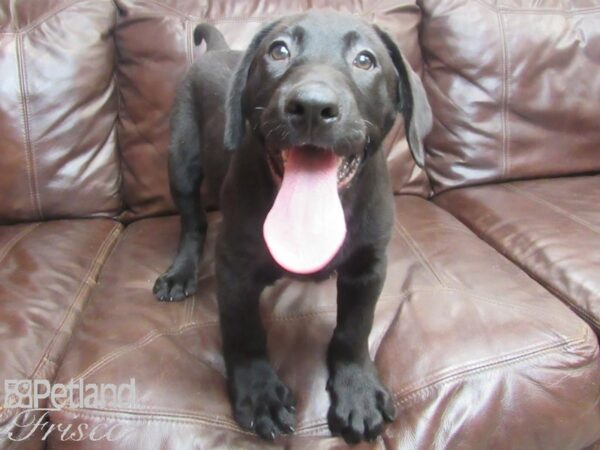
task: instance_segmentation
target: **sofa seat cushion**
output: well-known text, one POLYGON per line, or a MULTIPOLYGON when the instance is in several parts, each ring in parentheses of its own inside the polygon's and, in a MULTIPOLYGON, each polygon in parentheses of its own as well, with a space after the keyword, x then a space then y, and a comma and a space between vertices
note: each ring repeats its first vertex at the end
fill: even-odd
POLYGON ((0 227, 0 382, 0 449, 11 443, 7 433, 12 432, 15 440, 29 431, 15 427, 16 416, 23 411, 19 408, 9 408, 5 388, 6 380, 53 380, 68 341, 101 267, 123 227, 112 220, 98 219, 94 220, 78 220, 23 224, 0 227))
POLYGON ((484 239, 520 266, 543 285, 566 303, 582 317, 600 334, 600 175, 591 176, 534 180, 456 190, 448 192, 436 198, 436 202, 453 213, 484 239))
MULTIPOLYGON (((509 440, 512 448, 579 449, 600 439, 599 383, 600 365, 597 340, 587 324, 538 284, 439 207, 417 196, 398 196, 396 228, 390 247, 388 276, 377 310, 369 347, 384 380, 394 394, 399 413, 397 419, 377 442, 360 448, 506 448, 509 440)), ((265 448, 320 449, 346 448, 341 438, 331 437, 326 424, 327 408, 325 350, 336 320, 335 280, 306 284, 284 278, 265 291, 261 303, 272 364, 298 398, 296 433, 268 445, 235 424, 227 398, 216 302, 213 252, 219 217, 216 212, 211 217, 206 249, 200 271, 198 295, 178 303, 159 303, 150 292, 155 278, 167 268, 176 250, 179 222, 176 217, 146 219, 129 225, 107 263, 59 371, 57 381, 81 380, 85 383, 135 383, 135 394, 119 404, 110 401, 100 408, 83 408, 67 404, 51 414, 51 423, 109 430, 113 448, 203 448, 261 449, 265 448)), ((107 442, 62 442, 58 433, 49 436, 49 449, 104 448, 107 442)))

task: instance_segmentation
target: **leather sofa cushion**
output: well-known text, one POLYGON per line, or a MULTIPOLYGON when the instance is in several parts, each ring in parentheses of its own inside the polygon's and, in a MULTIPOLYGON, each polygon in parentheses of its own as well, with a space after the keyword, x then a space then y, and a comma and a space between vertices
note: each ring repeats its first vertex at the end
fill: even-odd
MULTIPOLYGON (((124 220, 176 211, 168 189, 167 156, 169 141, 169 115, 176 87, 195 57, 201 57, 202 49, 195 49, 192 36, 194 27, 201 22, 212 23, 223 32, 229 45, 238 50, 245 49, 251 38, 262 25, 283 15, 303 12, 307 6, 305 1, 242 2, 233 0, 205 1, 175 0, 116 0, 121 13, 115 36, 118 49, 117 74, 121 101, 118 125, 123 174, 123 193, 129 210, 124 220)), ((421 71, 421 58, 418 43, 418 26, 421 14, 414 0, 398 0, 364 3, 347 0, 327 1, 311 2, 311 7, 329 7, 357 14, 391 32, 416 71, 421 71)), ((396 190, 426 196, 430 190, 426 176, 414 163, 404 136, 402 123, 399 119, 384 146, 389 154, 396 190)), ((218 193, 204 189, 203 196, 206 205, 210 208, 218 207, 218 193)))
POLYGON ((493 181, 585 173, 600 170, 600 128, 597 123, 600 110, 600 78, 595 76, 600 65, 600 9, 597 1, 535 0, 423 0, 421 4, 424 16, 421 37, 422 50, 426 68, 425 84, 435 115, 434 129, 427 141, 427 171, 436 192, 459 186, 487 183, 493 181))
MULTIPOLYGON (((389 250, 389 273, 376 313, 375 325, 370 338, 370 349, 384 380, 393 391, 400 414, 381 439, 360 448, 417 449, 446 448, 504 448, 509 438, 512 448, 579 449, 600 439, 600 385, 596 382, 600 365, 597 339, 587 325, 559 301, 442 209, 416 196, 398 196, 396 228, 389 250)), ((325 349, 336 321, 335 282, 304 283, 283 279, 265 291, 261 305, 273 365, 298 398, 298 421, 295 434, 270 446, 238 428, 233 420, 226 394, 215 291, 213 250, 220 216, 212 213, 197 295, 181 303, 158 303, 150 293, 155 278, 166 269, 176 251, 179 223, 176 217, 145 219, 129 225, 107 263, 58 373, 57 380, 83 379, 87 383, 127 383, 134 376, 137 402, 127 405, 110 404, 103 408, 79 409, 67 406, 51 413, 52 423, 114 427, 115 447, 123 448, 213 448, 258 449, 266 448, 319 449, 347 448, 340 438, 330 437, 325 418, 329 402, 326 392, 325 349)), ((57 435, 50 437, 49 449, 103 448, 103 442, 60 442, 57 435)))
POLYGON ((520 266, 583 317, 600 334, 600 175, 581 177, 534 180, 453 190, 436 197, 435 201, 458 217, 484 239, 520 266))
POLYGON ((27 380, 38 379, 53 380, 73 330, 92 287, 95 283, 101 266, 114 244, 122 228, 119 223, 106 219, 55 221, 50 222, 0 226, 0 322, 0 381, 0 448, 30 444, 34 449, 36 443, 43 449, 43 442, 32 438, 23 443, 10 442, 5 434, 11 431, 18 436, 24 436, 29 430, 13 426, 15 417, 23 410, 15 408, 4 408, 5 392, 4 380, 27 380))
POLYGON ((44 220, 69 217, 114 216, 121 208, 120 187, 120 173, 116 140, 117 94, 114 77, 114 45, 111 33, 116 21, 116 8, 111 1, 84 0, 4 1, 0 3, 0 167, 0 223, 44 220))

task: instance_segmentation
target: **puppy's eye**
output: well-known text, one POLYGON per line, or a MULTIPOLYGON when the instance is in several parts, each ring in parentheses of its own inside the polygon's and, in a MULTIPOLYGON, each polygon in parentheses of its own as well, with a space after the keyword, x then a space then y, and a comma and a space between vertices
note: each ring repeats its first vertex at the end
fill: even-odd
POLYGON ((353 62, 353 65, 358 68, 364 70, 369 70, 375 66, 375 60, 374 56, 369 53, 370 52, 363 51, 356 56, 353 62))
POLYGON ((281 42, 276 42, 271 45, 269 50, 269 54, 273 60, 285 60, 290 57, 290 53, 285 43, 281 42))

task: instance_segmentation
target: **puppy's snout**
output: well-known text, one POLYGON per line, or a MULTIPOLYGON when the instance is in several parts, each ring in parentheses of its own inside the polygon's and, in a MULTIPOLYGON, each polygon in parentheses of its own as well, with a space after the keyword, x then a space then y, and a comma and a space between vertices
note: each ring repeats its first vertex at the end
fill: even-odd
POLYGON ((320 83, 306 83, 291 91, 285 102, 284 109, 284 113, 293 125, 300 126, 310 125, 311 126, 328 125, 338 120, 340 115, 340 110, 339 99, 336 93, 331 88, 324 84, 320 83))

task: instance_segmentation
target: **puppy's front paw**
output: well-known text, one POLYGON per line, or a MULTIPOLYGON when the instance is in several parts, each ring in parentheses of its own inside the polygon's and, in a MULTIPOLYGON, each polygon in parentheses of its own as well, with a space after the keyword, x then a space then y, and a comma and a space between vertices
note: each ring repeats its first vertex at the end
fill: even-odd
POLYGON ((159 301, 180 301, 187 297, 196 293, 197 289, 197 282, 195 270, 175 270, 171 268, 157 279, 154 285, 153 292, 159 301))
POLYGON ((272 440, 280 434, 286 434, 294 432, 295 416, 295 402, 289 389, 279 379, 269 364, 263 360, 254 360, 246 364, 237 366, 233 371, 232 377, 229 381, 229 390, 235 419, 242 428, 256 432, 263 439, 272 440))
POLYGON ((329 428, 334 435, 341 435, 347 443, 354 444, 364 440, 371 441, 376 439, 381 433, 385 422, 393 421, 396 413, 392 397, 379 380, 375 371, 355 364, 340 364, 329 378, 327 387, 331 400, 331 404, 328 415, 329 428))

